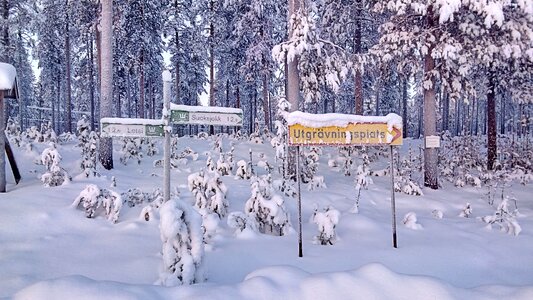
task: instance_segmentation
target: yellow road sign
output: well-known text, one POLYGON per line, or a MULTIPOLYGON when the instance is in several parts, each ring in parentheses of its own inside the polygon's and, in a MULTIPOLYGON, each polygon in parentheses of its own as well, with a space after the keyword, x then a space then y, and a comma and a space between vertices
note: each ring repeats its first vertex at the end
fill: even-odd
POLYGON ((350 123, 343 127, 337 126, 313 127, 309 127, 299 124, 289 125, 289 144, 292 145, 380 145, 402 145, 403 142, 401 129, 394 127, 390 132, 387 123, 350 123))

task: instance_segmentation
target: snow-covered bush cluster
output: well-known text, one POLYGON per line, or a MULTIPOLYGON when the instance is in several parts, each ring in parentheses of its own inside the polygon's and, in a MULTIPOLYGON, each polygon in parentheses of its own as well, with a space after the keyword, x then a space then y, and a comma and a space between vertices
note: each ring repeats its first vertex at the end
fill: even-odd
POLYGON ((122 198, 118 193, 107 189, 101 188, 93 184, 89 184, 84 190, 83 189, 71 205, 76 208, 82 207, 85 211, 86 218, 93 218, 101 213, 103 213, 108 220, 114 223, 118 221, 122 205, 122 198))

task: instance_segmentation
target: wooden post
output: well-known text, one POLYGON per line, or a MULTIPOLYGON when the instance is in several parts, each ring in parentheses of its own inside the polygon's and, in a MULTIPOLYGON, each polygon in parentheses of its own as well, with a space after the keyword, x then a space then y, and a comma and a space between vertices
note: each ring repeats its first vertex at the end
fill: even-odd
POLYGON ((6 183, 5 162, 5 125, 4 102, 4 90, 0 90, 0 192, 5 194, 6 190, 6 183))

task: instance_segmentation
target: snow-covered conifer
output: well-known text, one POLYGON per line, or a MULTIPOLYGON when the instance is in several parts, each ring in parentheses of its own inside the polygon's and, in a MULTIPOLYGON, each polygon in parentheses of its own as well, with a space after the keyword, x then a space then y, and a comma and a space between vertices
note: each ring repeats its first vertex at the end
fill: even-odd
POLYGON ((137 205, 141 204, 145 202, 148 202, 147 197, 147 196, 141 189, 137 188, 130 188, 132 189, 128 189, 128 191, 121 194, 124 203, 127 203, 129 207, 133 207, 137 205))
POLYGON ((215 213, 221 218, 225 216, 229 205, 226 197, 227 189, 226 185, 222 182, 221 178, 216 174, 212 178, 208 179, 206 189, 206 197, 208 201, 206 208, 211 212, 215 213))
POLYGON ((235 176, 236 179, 248 179, 252 176, 251 171, 249 165, 246 161, 242 160, 239 160, 237 163, 237 168, 235 176))
POLYGON ((370 175, 370 170, 369 166, 370 162, 366 149, 363 149, 362 154, 362 164, 358 165, 355 181, 357 193, 355 203, 352 209, 353 214, 358 212, 361 191, 363 189, 368 189, 368 186, 373 183, 373 181, 370 175))
POLYGON ((251 220, 250 220, 248 215, 242 212, 231 212, 228 216, 227 223, 229 227, 235 229, 235 234, 238 235, 246 231, 257 232, 258 230, 256 227, 256 223, 255 218, 251 220))
POLYGON ((132 159, 136 159, 139 165, 143 156, 143 155, 141 151, 141 139, 137 138, 124 138, 122 141, 122 156, 120 160, 122 164, 127 165, 128 160, 132 159))
POLYGON ((340 218, 340 212, 332 207, 330 205, 322 210, 324 211, 318 211, 318 207, 316 205, 312 218, 313 223, 317 224, 319 233, 314 239, 315 243, 318 243, 322 245, 332 245, 337 241, 337 236, 335 230, 340 218))
POLYGON ((423 228, 421 224, 417 223, 417 218, 416 213, 412 212, 408 212, 404 217, 402 222, 406 227, 411 229, 418 230, 423 228))
POLYGON ((287 234, 291 229, 289 215, 285 207, 283 198, 273 192, 272 182, 270 174, 259 177, 253 177, 251 181, 251 196, 245 205, 245 211, 247 214, 249 220, 255 220, 256 226, 261 233, 264 233, 281 236, 287 234))
POLYGON ((216 164, 216 169, 219 175, 220 174, 222 176, 229 175, 230 169, 230 167, 226 160, 225 161, 224 155, 225 154, 221 153, 218 160, 216 164))
POLYGON ((60 165, 62 158, 57 149, 55 143, 51 142, 49 148, 44 149, 41 155, 41 163, 46 167, 46 172, 41 176, 41 180, 45 186, 50 187, 58 186, 71 181, 70 177, 66 171, 60 165))
POLYGON ((488 224, 487 227, 488 229, 492 229, 492 225, 498 225, 501 231, 516 236, 523 230, 516 219, 518 214, 518 210, 516 207, 516 199, 515 202, 515 209, 511 210, 509 207, 509 200, 512 200, 506 195, 496 209, 493 215, 486 216, 481 218, 482 221, 488 224))
POLYGON ((188 175, 188 186, 189 190, 193 195, 195 199, 195 206, 199 208, 203 208, 207 207, 208 201, 206 194, 207 190, 207 180, 206 176, 203 171, 202 171, 188 175))
POLYGON ((469 218, 469 217, 472 213, 472 208, 470 203, 466 203, 465 207, 462 210, 459 215, 460 217, 469 218))
POLYGON ((212 158, 211 154, 208 154, 206 162, 206 168, 208 172, 214 172, 216 169, 216 165, 213 159, 212 158))
POLYGON ((201 216, 189 205, 177 199, 171 199, 162 206, 160 210, 160 229, 162 244, 162 248, 163 264, 158 283, 164 286, 187 285, 202 282, 206 279, 206 275, 204 263, 204 248, 201 216))
POLYGON ((122 200, 120 195, 113 191, 100 188, 94 184, 90 184, 83 190, 80 193, 71 206, 77 208, 81 205, 84 209, 87 218, 94 218, 98 213, 99 209, 101 209, 105 215, 107 219, 114 223, 118 221, 122 205, 122 200))

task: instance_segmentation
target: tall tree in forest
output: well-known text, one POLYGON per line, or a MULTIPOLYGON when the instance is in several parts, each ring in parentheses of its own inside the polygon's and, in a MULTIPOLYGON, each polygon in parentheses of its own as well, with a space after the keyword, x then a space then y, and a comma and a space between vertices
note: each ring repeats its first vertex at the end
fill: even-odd
MULTIPOLYGON (((112 117, 113 81, 113 33, 112 29, 113 17, 113 0, 102 0, 101 13, 101 67, 101 89, 100 112, 100 117, 112 117)), ((104 168, 109 170, 113 168, 113 153, 112 139, 108 137, 100 139, 100 151, 99 155, 101 164, 104 168)))

